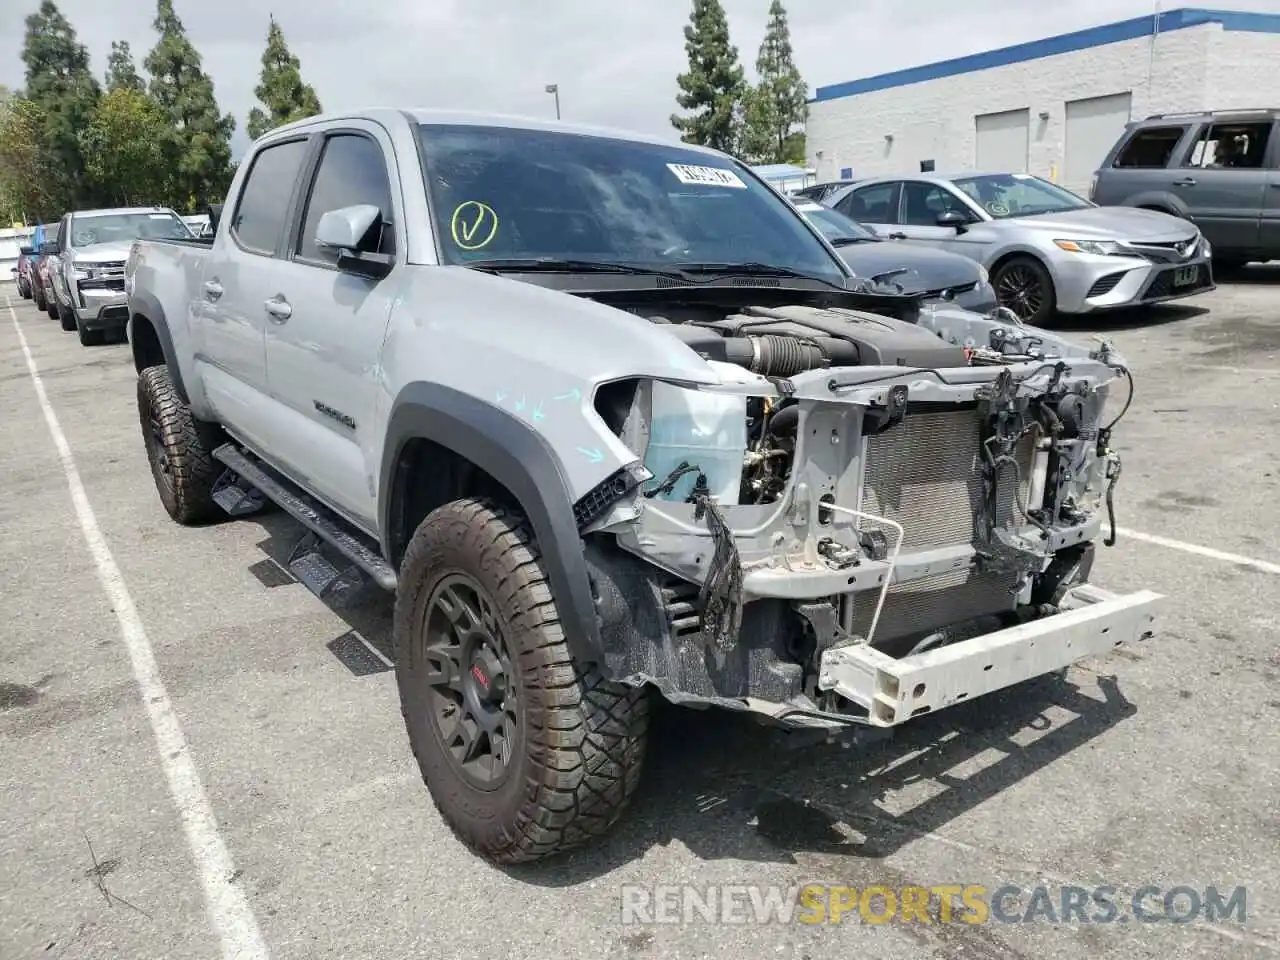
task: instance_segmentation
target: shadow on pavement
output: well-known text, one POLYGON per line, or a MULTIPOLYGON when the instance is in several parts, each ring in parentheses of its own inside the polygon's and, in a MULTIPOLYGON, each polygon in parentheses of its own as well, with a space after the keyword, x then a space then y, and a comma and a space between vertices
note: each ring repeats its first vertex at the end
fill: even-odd
POLYGON ((1077 315, 1059 315, 1051 326, 1054 331, 1065 335, 1095 333, 1105 333, 1152 328, 1190 320, 1209 313, 1209 308, 1188 303, 1167 303, 1127 308, 1097 313, 1077 315))
MULTIPOLYGON (((515 880, 548 887, 570 886, 601 877, 659 847, 679 841, 698 859, 793 863, 797 854, 834 854, 840 863, 882 859, 953 820, 1103 734, 1136 712, 1112 677, 1097 677, 1102 700, 1087 696, 1057 673, 912 722, 892 736, 849 747, 832 744, 813 745, 734 713, 674 706, 656 697, 645 775, 630 807, 612 831, 594 845, 568 856, 506 870, 515 880), (876 805, 887 795, 928 782, 928 798, 898 816, 876 805), (967 762, 982 767, 969 777, 948 772, 967 762), (1066 711, 1072 718, 1055 725, 1048 714, 1066 711), (993 749, 1004 756, 990 764, 979 764, 979 755, 991 757, 993 749)), ((252 569, 267 586, 294 582, 284 566, 302 531, 285 513, 275 512, 253 517, 267 536, 259 545, 267 557, 252 569)), ((392 603, 387 594, 373 586, 359 602, 333 612, 390 662, 392 603)), ((346 634, 327 643, 342 660, 335 646, 346 634)), ((357 675, 376 671, 347 666, 357 675)))
POLYGON ((1252 263, 1239 269, 1228 271, 1215 271, 1215 281, 1220 285, 1280 285, 1280 262, 1252 263))

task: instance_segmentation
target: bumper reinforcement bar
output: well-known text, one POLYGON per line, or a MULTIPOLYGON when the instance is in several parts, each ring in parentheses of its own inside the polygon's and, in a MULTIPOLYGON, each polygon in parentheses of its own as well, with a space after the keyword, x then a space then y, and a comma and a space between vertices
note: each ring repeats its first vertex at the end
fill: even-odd
POLYGON ((1151 590, 1116 596, 1091 585, 1069 592, 1062 605, 1070 609, 1043 618, 900 659, 895 659, 865 644, 829 648, 822 656, 818 689, 834 692, 868 710, 867 723, 884 728, 1036 677, 1058 671, 1086 657, 1105 653, 1124 643, 1146 638, 1151 632, 1155 607, 1165 598, 1151 590))

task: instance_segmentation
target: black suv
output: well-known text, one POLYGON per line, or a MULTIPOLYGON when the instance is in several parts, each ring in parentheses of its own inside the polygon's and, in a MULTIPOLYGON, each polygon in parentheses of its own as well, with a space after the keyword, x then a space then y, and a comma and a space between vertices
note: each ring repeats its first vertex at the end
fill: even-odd
POLYGON ((1153 115, 1129 125, 1095 172, 1089 198, 1100 205, 1126 205, 1164 211, 1194 221, 1212 244, 1216 269, 1231 269, 1249 262, 1280 258, 1280 108, 1153 115))

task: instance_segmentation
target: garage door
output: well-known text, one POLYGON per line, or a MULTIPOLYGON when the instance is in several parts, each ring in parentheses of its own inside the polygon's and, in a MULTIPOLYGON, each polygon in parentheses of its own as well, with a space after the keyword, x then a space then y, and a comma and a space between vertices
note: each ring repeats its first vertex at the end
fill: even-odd
POLYGON ((1087 198, 1092 175, 1121 134, 1130 118, 1131 92, 1071 101, 1065 103, 1065 156, 1060 183, 1067 188, 1087 198))
POLYGON ((1026 172, 1028 165, 1030 109, 1024 109, 975 116, 976 133, 975 166, 980 172, 1026 172))

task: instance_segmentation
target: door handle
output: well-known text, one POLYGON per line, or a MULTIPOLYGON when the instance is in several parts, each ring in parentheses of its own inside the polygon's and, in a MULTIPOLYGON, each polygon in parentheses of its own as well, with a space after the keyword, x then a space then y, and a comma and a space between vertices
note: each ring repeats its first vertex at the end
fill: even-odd
POLYGON ((215 280, 209 280, 204 285, 205 298, 211 302, 219 299, 222 295, 224 291, 223 287, 215 280))
POLYGON ((1194 186, 1198 182, 1193 178, 1188 177, 1176 180, 1171 183, 1175 186, 1194 186))
POLYGON ((907 239, 907 234, 900 232, 893 232, 888 234, 888 239, 903 240, 907 239))
POLYGON ((291 317, 292 311, 291 305, 282 297, 277 296, 266 300, 264 304, 266 310, 273 322, 282 323, 286 321, 291 317))

